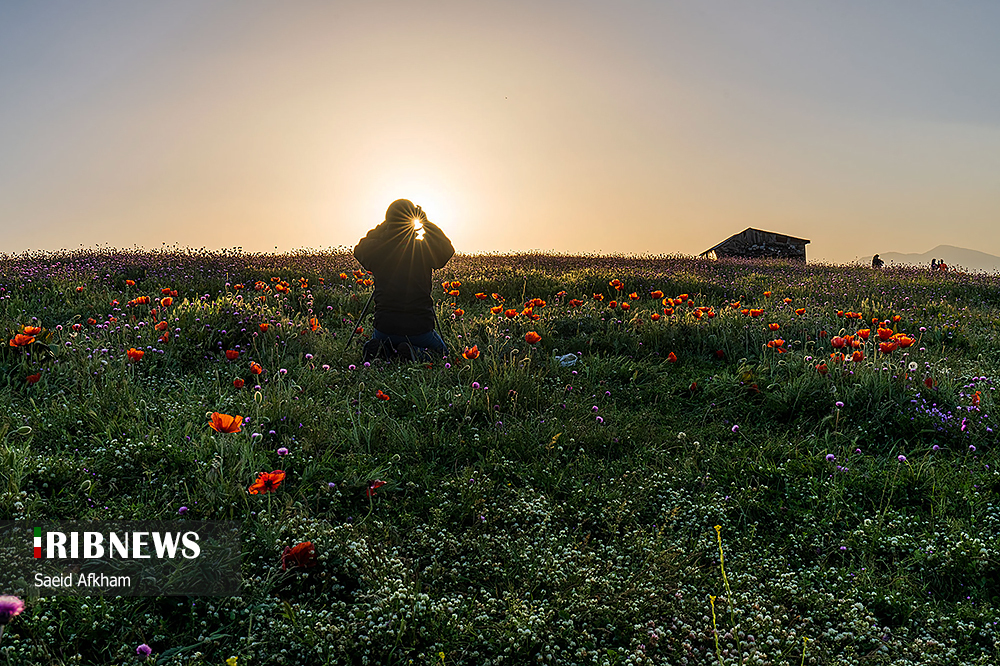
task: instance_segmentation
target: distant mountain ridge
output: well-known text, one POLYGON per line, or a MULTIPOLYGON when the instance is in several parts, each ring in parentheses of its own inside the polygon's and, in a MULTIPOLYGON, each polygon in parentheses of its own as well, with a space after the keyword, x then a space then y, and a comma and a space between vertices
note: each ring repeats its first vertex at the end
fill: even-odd
POLYGON ((973 271, 995 272, 1000 271, 1000 257, 983 252, 975 250, 947 245, 940 245, 929 251, 921 254, 914 253, 909 254, 892 252, 881 253, 880 258, 884 260, 887 265, 896 264, 922 265, 929 268, 932 259, 943 260, 949 268, 955 267, 973 271))

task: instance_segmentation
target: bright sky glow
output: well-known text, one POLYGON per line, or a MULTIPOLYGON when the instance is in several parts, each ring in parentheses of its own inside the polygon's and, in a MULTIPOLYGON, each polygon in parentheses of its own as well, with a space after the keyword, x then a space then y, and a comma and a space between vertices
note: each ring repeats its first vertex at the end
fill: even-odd
POLYGON ((881 252, 922 252, 944 242, 1000 255, 1000 6, 994 2, 937 3, 905 0, 804 3, 791 0, 634 1, 379 2, 354 3, 173 0, 167 3, 54 1, 0 5, 0 252, 110 244, 119 247, 172 245, 269 251, 354 245, 398 197, 418 203, 463 252, 539 249, 569 252, 698 253, 748 225, 810 239, 809 259, 847 261, 881 252))

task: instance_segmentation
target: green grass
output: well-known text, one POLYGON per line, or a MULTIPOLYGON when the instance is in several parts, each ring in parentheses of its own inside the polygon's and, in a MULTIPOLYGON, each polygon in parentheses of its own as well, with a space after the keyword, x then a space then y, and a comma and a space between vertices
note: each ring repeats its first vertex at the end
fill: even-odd
POLYGON ((362 367, 358 347, 344 348, 369 291, 354 283, 352 258, 340 254, 104 253, 0 257, 0 437, 0 520, 115 519, 242 520, 245 588, 241 598, 29 598, 27 610, 8 625, 0 646, 0 664, 136 664, 135 647, 146 642, 158 664, 312 664, 906 664, 992 664, 1000 660, 1000 515, 995 403, 1000 282, 994 277, 836 266, 622 257, 459 256, 434 278, 440 329, 453 352, 446 363, 362 367), (873 331, 861 362, 834 363, 831 339, 864 328, 873 331), (282 572, 281 551, 305 540, 315 544, 318 566, 282 572), (880 354, 874 324, 895 317, 893 332, 913 335, 913 346, 880 354), (494 292, 520 312, 531 297, 547 300, 537 321, 491 314, 494 292), (275 469, 288 473, 279 490, 266 496, 246 492, 258 473, 275 469), (250 417, 239 433, 221 434, 207 428, 211 411, 250 417), (666 317, 654 289, 693 300, 666 317), (28 347, 9 346, 23 325, 45 328, 28 347), (439 289, 443 280, 462 281, 458 298, 439 289), (157 305, 163 288, 178 290, 170 306, 157 305), (458 354, 475 343, 482 354, 469 362, 458 354), (167 321, 170 341, 158 342, 158 321, 167 321), (146 350, 140 362, 126 360, 131 346, 146 350), (579 361, 565 368, 554 357, 573 353, 579 361), (778 336, 785 341, 783 355, 765 345, 778 336), (274 292, 274 276, 288 282, 288 293, 274 292), (535 346, 523 341, 528 330, 542 335, 535 346), (631 303, 628 311, 606 307, 611 300, 631 303), (272 288, 261 302, 258 279, 272 288), (729 592, 720 568, 720 537, 729 592), (125 305, 143 294, 150 304, 125 305))

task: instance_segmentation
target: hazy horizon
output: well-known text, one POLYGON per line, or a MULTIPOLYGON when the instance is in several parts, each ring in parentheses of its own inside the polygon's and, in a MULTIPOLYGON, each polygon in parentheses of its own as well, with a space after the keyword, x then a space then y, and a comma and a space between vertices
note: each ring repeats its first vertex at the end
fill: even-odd
POLYGON ((143 4, 106 0, 95 3, 8 3, 0 6, 0 237, 0 253, 108 246, 242 248, 248 252, 353 246, 397 198, 410 198, 443 227, 461 253, 544 251, 571 254, 697 254, 749 226, 809 239, 808 260, 847 263, 881 252, 921 253, 944 243, 1000 255, 1000 72, 992 65, 1000 60, 1000 5, 976 1, 957 5, 894 1, 804 5, 787 0, 679 2, 405 3, 237 2, 229 0, 143 4))

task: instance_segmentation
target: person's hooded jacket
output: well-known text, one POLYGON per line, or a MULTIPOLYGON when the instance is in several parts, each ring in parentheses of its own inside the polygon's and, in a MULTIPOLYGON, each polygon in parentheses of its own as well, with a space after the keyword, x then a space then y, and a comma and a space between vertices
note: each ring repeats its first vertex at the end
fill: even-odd
POLYGON ((354 249, 354 256, 364 268, 372 272, 374 276, 375 328, 382 333, 393 335, 418 335, 434 330, 435 320, 431 290, 431 271, 443 267, 454 254, 454 246, 438 226, 428 221, 420 208, 405 199, 393 202, 387 210, 385 220, 366 235, 354 249), (414 220, 418 220, 423 224, 420 233, 415 229, 414 220))

